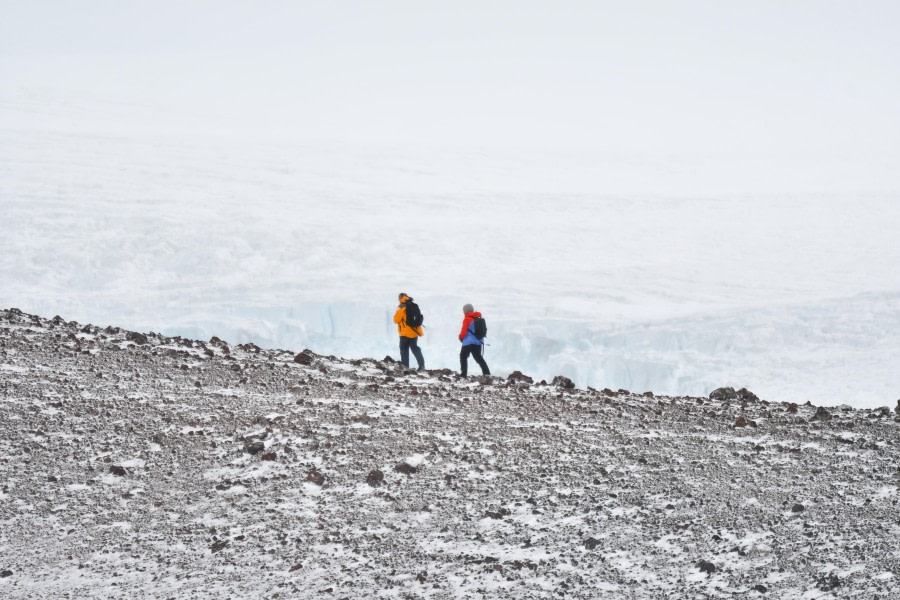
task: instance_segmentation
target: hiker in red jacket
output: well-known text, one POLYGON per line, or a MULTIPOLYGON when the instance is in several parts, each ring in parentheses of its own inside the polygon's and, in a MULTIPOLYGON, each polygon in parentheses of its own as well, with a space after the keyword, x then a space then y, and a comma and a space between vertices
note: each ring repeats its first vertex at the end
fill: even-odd
POLYGON ((476 319, 483 319, 480 312, 475 311, 471 304, 465 304, 463 308, 464 318, 460 332, 458 337, 462 344, 462 348, 460 354, 461 377, 467 377, 467 366, 468 356, 472 355, 481 368, 483 375, 490 375, 489 369, 482 355, 482 348, 484 344, 484 337, 480 338, 476 336, 476 319))

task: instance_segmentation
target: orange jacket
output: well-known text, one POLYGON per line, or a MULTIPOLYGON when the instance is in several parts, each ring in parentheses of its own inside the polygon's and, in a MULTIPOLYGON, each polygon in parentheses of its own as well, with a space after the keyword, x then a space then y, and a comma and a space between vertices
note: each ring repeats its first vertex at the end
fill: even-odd
POLYGON ((398 326, 398 332, 401 337, 414 338, 419 337, 424 335, 424 330, 422 326, 415 328, 408 326, 406 322, 406 308, 403 303, 411 299, 407 296, 403 296, 400 300, 401 303, 394 315, 393 320, 398 326))

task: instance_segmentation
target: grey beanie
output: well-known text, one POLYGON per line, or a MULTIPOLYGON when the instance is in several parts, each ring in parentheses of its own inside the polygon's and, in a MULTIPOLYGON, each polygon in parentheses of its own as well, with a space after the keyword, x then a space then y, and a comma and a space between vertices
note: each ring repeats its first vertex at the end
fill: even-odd
POLYGON ((466 314, 474 312, 474 308, 472 304, 468 303, 463 306, 463 310, 466 314))

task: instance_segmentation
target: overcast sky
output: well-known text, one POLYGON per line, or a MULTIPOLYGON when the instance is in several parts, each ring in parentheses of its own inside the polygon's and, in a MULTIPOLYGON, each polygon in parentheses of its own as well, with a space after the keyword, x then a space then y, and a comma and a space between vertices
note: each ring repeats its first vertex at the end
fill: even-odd
POLYGON ((320 2, 224 1, 0 1, 0 72, 6 106, 45 94, 70 96, 74 103, 98 100, 165 110, 174 126, 282 134, 299 140, 422 142, 536 147, 577 147, 659 155, 826 157, 830 160, 882 161, 879 172, 895 171, 900 145, 900 2, 756 1, 531 2, 527 1, 336 1, 320 2))

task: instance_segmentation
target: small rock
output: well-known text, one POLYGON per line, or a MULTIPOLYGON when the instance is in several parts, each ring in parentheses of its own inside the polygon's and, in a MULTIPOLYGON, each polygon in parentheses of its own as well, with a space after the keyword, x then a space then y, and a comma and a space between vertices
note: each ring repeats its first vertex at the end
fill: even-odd
POLYGON ((312 352, 308 350, 304 350, 303 352, 297 354, 294 358, 294 362, 302 365, 309 366, 313 364, 314 360, 312 352))
POLYGON ((414 466, 410 465, 405 462, 401 462, 394 466, 394 471, 404 474, 409 475, 416 473, 419 470, 414 466))
POLYGON ((367 484, 373 487, 376 487, 382 485, 384 481, 384 475, 382 471, 377 469, 370 471, 366 478, 367 484))
POLYGON ((0 572, 0 577, 5 578, 10 577, 13 575, 13 571, 9 570, 2 570, 4 571, 0 572))
POLYGON ((747 426, 747 422, 744 416, 739 416, 736 421, 734 425, 735 428, 741 427, 745 427, 747 426))
POLYGON ((128 332, 126 339, 130 341, 134 341, 137 345, 143 345, 147 344, 149 340, 147 336, 141 333, 135 332, 128 332))
POLYGON ((758 402, 759 400, 758 396, 745 388, 742 388, 736 392, 736 396, 738 400, 749 402, 758 402))
POLYGON ((417 574, 416 579, 420 584, 424 584, 426 582, 427 576, 427 572, 424 571, 417 574))
POLYGON ((562 375, 558 375, 552 379, 552 385, 565 389, 574 389, 575 385, 572 380, 562 375))
POLYGON ((798 412, 798 406, 797 404, 792 402, 788 404, 787 411, 788 413, 795 414, 798 412))
POLYGON ((533 384, 534 381, 533 378, 524 374, 520 371, 514 371, 507 377, 507 381, 521 383, 533 384))
POLYGON ((323 474, 314 468, 309 471, 307 475, 306 480, 314 484, 319 486, 323 486, 327 477, 323 474))
POLYGON ((701 572, 705 572, 709 575, 715 572, 716 568, 714 564, 704 560, 702 560, 697 563, 697 566, 701 572))
POLYGON ((812 418, 813 421, 829 421, 832 417, 830 413, 823 407, 818 407, 818 408, 812 418))
POLYGON ((218 552, 227 546, 229 542, 226 540, 220 540, 213 543, 210 547, 213 554, 218 552))
POLYGON ((124 467, 117 465, 112 465, 109 469, 110 473, 117 476, 123 477, 127 475, 127 471, 124 467))
POLYGON ((765 585, 760 584, 756 584, 753 589, 761 593, 765 593, 769 590, 768 589, 765 585))
POLYGON ((798 503, 794 505, 791 509, 793 513, 799 513, 804 511, 805 509, 804 505, 798 503))
POLYGON ((265 449, 265 444, 261 441, 255 441, 251 442, 245 442, 244 447, 244 451, 252 455, 255 455, 261 452, 265 449))
POLYGON ((277 458, 277 454, 273 451, 274 452, 269 452, 262 455, 261 459, 267 461, 275 461, 277 458))
POLYGON ((599 544, 600 546, 600 541, 592 537, 588 537, 583 543, 586 549, 590 550, 594 550, 599 544))
POLYGON ((709 394, 709 400, 732 400, 737 399, 738 396, 733 387, 721 387, 723 388, 718 388, 709 394))

